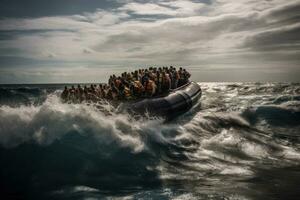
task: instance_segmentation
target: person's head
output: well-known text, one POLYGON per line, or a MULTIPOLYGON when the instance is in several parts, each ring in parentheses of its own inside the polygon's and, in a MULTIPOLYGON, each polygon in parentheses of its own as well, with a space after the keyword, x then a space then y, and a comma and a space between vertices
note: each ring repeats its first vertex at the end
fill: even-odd
POLYGON ((179 70, 182 71, 182 67, 180 67, 179 70))
POLYGON ((80 88, 82 87, 78 84, 78 86, 76 87, 80 88))
POLYGON ((66 85, 64 88, 66 91, 68 89, 66 85))
POLYGON ((73 84, 71 88, 74 89, 75 89, 74 85, 73 84))

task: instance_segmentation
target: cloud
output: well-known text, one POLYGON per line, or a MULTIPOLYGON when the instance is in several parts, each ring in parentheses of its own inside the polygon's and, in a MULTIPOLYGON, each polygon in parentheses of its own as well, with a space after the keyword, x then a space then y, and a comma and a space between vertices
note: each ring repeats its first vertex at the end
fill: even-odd
POLYGON ((137 15, 157 15, 176 16, 188 16, 195 15, 201 8, 205 7, 205 4, 201 3, 196 3, 191 1, 185 0, 175 0, 173 1, 159 1, 156 3, 140 3, 134 2, 128 3, 118 9, 118 10, 123 11, 137 15))
POLYGON ((89 54, 93 53, 93 50, 86 48, 84 48, 83 51, 84 54, 89 54))
MULTIPOLYGON (((287 73, 293 72, 298 73, 300 43, 299 15, 300 1, 287 2, 283 0, 263 1, 245 0, 237 1, 229 0, 199 1, 177 0, 171 1, 167 0, 133 1, 114 1, 109 9, 95 8, 88 12, 84 11, 71 14, 48 16, 42 16, 26 18, 13 17, 0 19, 0 55, 5 56, 4 50, 9 50, 9 55, 34 60, 38 63, 42 60, 46 62, 55 61, 66 67, 67 63, 80 63, 86 65, 91 65, 104 69, 108 66, 133 66, 156 64, 160 65, 177 64, 184 65, 195 69, 204 70, 204 66, 211 66, 210 70, 222 68, 227 69, 231 67, 242 70, 249 69, 257 70, 259 65, 266 70, 276 66, 284 65, 287 73)), ((7 66, 0 62, 0 68, 7 66)))
MULTIPOLYGON (((297 23, 297 24, 285 26, 283 27, 267 30, 262 31, 255 34, 251 36, 246 38, 246 39, 243 46, 253 48, 256 50, 267 50, 271 51, 278 50, 286 50, 290 49, 290 47, 300 46, 300 35, 299 37, 300 29, 300 23, 297 23)), ((300 53, 300 49, 298 49, 299 51, 300 53)), ((294 50, 294 48, 291 49, 294 50)))
POLYGON ((18 18, 4 19, 0 20, 0 31, 18 31, 22 30, 25 31, 42 30, 46 31, 65 30, 71 30, 76 31, 83 30, 96 29, 100 26, 111 25, 115 24, 123 18, 127 18, 125 17, 129 16, 124 13, 114 13, 101 10, 97 10, 96 12, 92 13, 85 13, 81 15, 63 16, 44 17, 36 18, 16 19, 18 18))
POLYGON ((139 3, 129 3, 127 4, 117 10, 131 12, 137 15, 175 15, 176 13, 176 11, 170 8, 166 7, 151 3, 145 3, 147 4, 139 3))
POLYGON ((95 12, 96 8, 106 9, 110 9, 120 4, 121 3, 114 0, 87 0, 89 1, 83 0, 51 0, 51 2, 48 0, 28 0, 24 1, 20 0, 1 0, 0 13, 0 18, 31 18, 35 17, 35 18, 43 16, 55 16, 68 15, 72 15, 85 12, 95 12))

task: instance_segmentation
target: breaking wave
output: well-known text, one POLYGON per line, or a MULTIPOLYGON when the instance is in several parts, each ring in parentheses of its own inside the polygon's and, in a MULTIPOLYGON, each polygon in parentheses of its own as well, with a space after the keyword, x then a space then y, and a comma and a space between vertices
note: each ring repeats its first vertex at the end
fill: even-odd
MULTIPOLYGON (((200 83, 203 90, 200 107, 196 107, 187 113, 170 122, 166 122, 160 118, 143 118, 137 119, 125 113, 117 113, 113 107, 108 104, 63 104, 59 98, 60 88, 2 88, 0 115, 0 149, 1 179, 6 184, 2 189, 5 194, 24 194, 31 198, 64 198, 99 197, 132 195, 137 198, 145 198, 150 190, 152 196, 172 198, 198 197, 209 198, 210 192, 203 192, 193 187, 204 188, 212 185, 224 194, 230 194, 227 184, 237 181, 254 180, 265 169, 282 168, 299 166, 300 162, 299 140, 300 118, 299 84, 221 83, 200 83), (201 181, 189 188, 180 186, 201 181), (179 186, 183 192, 175 192, 179 186)), ((239 197, 246 197, 241 193, 239 197)), ((218 191, 213 195, 219 195, 218 191)))

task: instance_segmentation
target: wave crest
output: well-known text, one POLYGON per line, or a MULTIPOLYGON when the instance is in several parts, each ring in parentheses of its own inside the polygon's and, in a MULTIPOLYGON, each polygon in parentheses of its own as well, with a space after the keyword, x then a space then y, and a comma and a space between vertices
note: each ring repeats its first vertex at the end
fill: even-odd
POLYGON ((54 141, 61 138, 68 133, 75 132, 83 135, 87 134, 92 136, 104 145, 109 145, 114 142, 116 142, 123 146, 130 146, 135 151, 141 151, 144 147, 140 133, 142 132, 139 130, 149 126, 155 126, 155 123, 161 123, 162 121, 158 119, 142 123, 133 119, 129 116, 125 114, 117 114, 111 111, 109 116, 94 106, 83 104, 62 104, 57 96, 53 94, 48 96, 47 100, 41 106, 21 106, 16 108, 7 106, 0 106, 0 117, 1 131, 0 143, 6 147, 13 147, 25 142, 35 142, 42 145, 49 145, 54 141))

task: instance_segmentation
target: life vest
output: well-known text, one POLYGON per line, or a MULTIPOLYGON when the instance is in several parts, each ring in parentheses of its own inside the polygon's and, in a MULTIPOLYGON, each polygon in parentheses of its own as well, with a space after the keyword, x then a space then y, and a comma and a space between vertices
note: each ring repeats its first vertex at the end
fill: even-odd
POLYGON ((131 97, 131 93, 129 88, 127 87, 125 87, 124 90, 124 96, 127 100, 128 99, 131 97))
POLYGON ((151 93, 152 95, 154 88, 154 82, 151 80, 149 80, 147 84, 147 82, 145 82, 145 89, 147 93, 151 93))
POLYGON ((142 93, 144 89, 140 81, 134 81, 134 86, 135 92, 140 93, 142 93))

